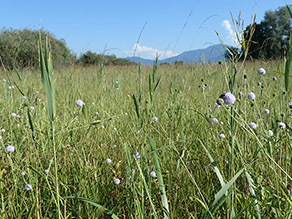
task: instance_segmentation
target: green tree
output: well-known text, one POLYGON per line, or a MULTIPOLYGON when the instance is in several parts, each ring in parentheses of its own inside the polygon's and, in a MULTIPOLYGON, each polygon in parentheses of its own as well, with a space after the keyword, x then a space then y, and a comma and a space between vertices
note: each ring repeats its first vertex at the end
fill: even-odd
POLYGON ((249 55, 252 58, 256 59, 261 58, 274 59, 279 58, 286 54, 289 46, 289 37, 291 29, 291 19, 288 11, 286 6, 277 8, 275 11, 270 10, 265 12, 264 19, 258 24, 255 23, 251 25, 247 26, 244 32, 244 38, 248 39, 250 32, 251 28, 255 26, 255 30, 251 40, 250 50, 249 55))
MULTIPOLYGON (((38 67, 39 63, 38 44, 39 32, 38 30, 20 29, 5 29, 5 28, 0 31, 0 66, 4 65, 8 69, 12 69, 15 67, 19 68, 32 67, 38 67)), ((50 43, 52 51, 53 63, 56 67, 72 63, 75 63, 76 57, 72 52, 66 45, 64 39, 57 40, 54 35, 45 30, 41 30, 41 33, 43 41, 43 46, 45 43, 45 35, 50 35, 50 43)))

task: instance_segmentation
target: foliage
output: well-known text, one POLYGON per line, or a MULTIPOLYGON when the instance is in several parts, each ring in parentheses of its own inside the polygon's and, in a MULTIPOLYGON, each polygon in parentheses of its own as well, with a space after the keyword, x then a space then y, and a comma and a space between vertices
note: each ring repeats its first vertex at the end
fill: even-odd
POLYGON ((88 65, 95 65, 102 64, 106 66, 110 66, 109 65, 113 66, 117 65, 117 66, 136 65, 135 63, 129 60, 121 58, 118 58, 114 55, 110 55, 98 54, 91 51, 87 51, 86 53, 82 54, 78 60, 77 61, 78 64, 81 64, 85 66, 88 65))
MULTIPOLYGON (((13 69, 15 66, 19 69, 29 67, 39 67, 38 43, 39 31, 35 30, 26 29, 5 29, 5 28, 0 31, 0 57, 3 63, 4 67, 8 69, 13 69)), ((75 60, 75 56, 66 45, 64 39, 57 40, 54 35, 45 30, 41 30, 42 41, 43 47, 45 44, 45 35, 50 35, 50 42, 52 50, 53 62, 56 67, 61 66, 73 63, 75 60)))
POLYGON ((270 10, 265 12, 264 18, 265 19, 258 24, 254 23, 246 27, 244 34, 245 39, 249 38, 252 27, 256 29, 255 30, 251 39, 251 43, 249 57, 255 59, 261 58, 272 59, 280 58, 286 56, 288 52, 289 48, 290 31, 292 30, 291 25, 291 19, 288 11, 286 6, 282 6, 284 7, 280 7, 274 11, 270 10))

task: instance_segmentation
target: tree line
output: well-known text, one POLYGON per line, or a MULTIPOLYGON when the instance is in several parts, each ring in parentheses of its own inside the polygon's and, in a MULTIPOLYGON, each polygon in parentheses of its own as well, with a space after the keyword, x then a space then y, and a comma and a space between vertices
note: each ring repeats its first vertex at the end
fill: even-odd
MULTIPOLYGON (((7 29, 3 28, 0 32, 0 67, 3 67, 9 70, 16 68, 20 69, 23 68, 32 67, 33 68, 38 67, 39 63, 38 44, 39 36, 39 30, 21 29, 7 29)), ((50 44, 52 51, 52 55, 53 63, 55 67, 59 67, 68 65, 72 64, 89 65, 94 65, 102 63, 104 65, 131 65, 135 64, 135 63, 125 59, 118 58, 113 55, 109 55, 99 54, 89 51, 81 55, 77 58, 73 51, 68 48, 64 39, 57 39, 53 34, 48 31, 44 30, 40 30, 43 46, 45 43, 45 35, 49 35, 50 39, 50 44)))
MULTIPOLYGON (((259 23, 255 22, 247 26, 243 32, 243 38, 245 42, 249 42, 249 48, 247 58, 250 59, 278 59, 286 56, 289 50, 290 33, 292 29, 291 24, 291 18, 288 10, 286 6, 278 7, 275 11, 269 10, 265 12, 263 20, 259 23)), ((230 54, 228 51, 225 55, 227 59, 236 54, 240 52, 240 49, 235 47, 229 47, 230 54)))

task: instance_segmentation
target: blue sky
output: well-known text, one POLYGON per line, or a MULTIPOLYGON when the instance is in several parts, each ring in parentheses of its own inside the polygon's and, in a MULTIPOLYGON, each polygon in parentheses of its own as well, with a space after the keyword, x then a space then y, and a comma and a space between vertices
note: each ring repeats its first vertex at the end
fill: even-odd
MULTIPOLYGON (((89 50, 97 53, 114 54, 120 57, 132 56, 136 47, 136 55, 145 58, 154 58, 156 54, 164 58, 178 54, 185 51, 202 48, 219 43, 215 30, 220 34, 221 39, 227 44, 232 44, 234 36, 230 14, 230 10, 236 19, 240 11, 245 25, 250 24, 252 14, 257 14, 257 23, 264 18, 264 12, 270 9, 274 10, 279 6, 285 6, 285 0, 191 0, 149 0, 145 1, 125 0, 90 1, 86 0, 81 1, 53 0, 48 1, 36 0, 1 1, 0 28, 21 28, 37 29, 41 27, 52 32, 57 39, 64 38, 68 47, 78 55, 89 50), (144 25, 145 25, 138 44, 136 44, 140 33, 144 25)), ((287 4, 292 4, 292 0, 286 0, 287 4)))

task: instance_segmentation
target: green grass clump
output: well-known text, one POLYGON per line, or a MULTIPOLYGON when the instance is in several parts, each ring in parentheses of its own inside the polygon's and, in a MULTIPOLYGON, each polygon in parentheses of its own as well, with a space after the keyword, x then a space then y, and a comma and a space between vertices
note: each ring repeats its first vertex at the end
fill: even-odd
POLYGON ((215 65, 189 65, 144 67, 139 65, 124 67, 94 66, 88 67, 72 66, 54 71, 54 76, 49 79, 54 83, 55 97, 55 105, 48 97, 49 87, 43 86, 40 71, 27 70, 17 72, 1 72, 0 92, 0 129, 6 129, 1 131, 0 166, 0 210, 2 218, 124 218, 224 218, 228 217, 241 218, 291 218, 292 201, 290 196, 291 180, 291 112, 289 105, 291 94, 286 92, 284 76, 272 72, 284 72, 284 61, 250 62, 215 65), (232 91, 237 101, 231 106, 214 107, 219 95, 230 91, 230 79, 232 83, 232 91), (267 73, 259 76, 256 70, 261 67, 265 68, 267 73), (255 101, 246 98, 251 91, 256 95, 255 101), (7 145, 15 146, 15 152, 6 152, 7 145), (253 130, 248 126, 252 121, 259 126, 253 130), (81 100, 86 104, 81 107, 75 104, 77 100, 81 100), (237 68, 236 80, 229 76, 237 68), (279 122, 285 123, 286 129, 278 128, 279 122), (264 113, 264 109, 269 109, 269 114, 264 113), (269 130, 273 132, 273 136, 267 134, 269 130), (225 138, 219 138, 220 134, 224 134, 225 138), (53 120, 53 134, 51 127, 53 120), (11 116, 14 112, 17 116, 11 116))

